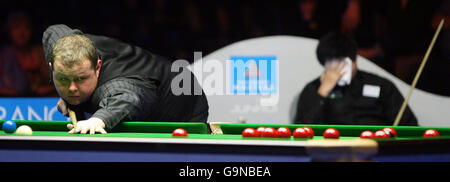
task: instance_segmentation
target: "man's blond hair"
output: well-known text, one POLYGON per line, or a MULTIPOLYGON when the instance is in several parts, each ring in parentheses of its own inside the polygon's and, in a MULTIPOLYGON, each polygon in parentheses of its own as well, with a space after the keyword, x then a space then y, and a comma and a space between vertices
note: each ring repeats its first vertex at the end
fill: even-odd
POLYGON ((63 65, 70 67, 75 64, 80 63, 84 60, 88 59, 91 63, 92 68, 96 69, 95 68, 97 64, 98 56, 97 52, 91 40, 85 36, 77 34, 73 34, 62 37, 58 40, 55 44, 53 48, 51 61, 53 66, 55 60, 59 60, 63 65))

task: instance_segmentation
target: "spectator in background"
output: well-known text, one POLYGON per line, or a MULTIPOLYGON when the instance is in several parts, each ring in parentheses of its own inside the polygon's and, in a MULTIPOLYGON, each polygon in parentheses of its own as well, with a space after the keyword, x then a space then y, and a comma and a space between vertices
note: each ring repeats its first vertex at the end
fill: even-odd
POLYGON ((305 1, 301 1, 299 7, 301 15, 302 27, 300 27, 300 32, 305 35, 311 37, 317 37, 316 33, 318 29, 318 23, 317 23, 315 11, 316 11, 316 0, 303 0, 305 1))
POLYGON ((193 56, 195 51, 202 51, 202 46, 204 43, 203 39, 205 35, 204 27, 204 22, 201 15, 200 8, 194 2, 190 1, 183 1, 183 6, 182 17, 183 23, 180 23, 180 31, 179 33, 181 38, 175 44, 170 46, 175 48, 172 52, 172 56, 176 59, 184 59, 189 61, 193 61, 194 57, 193 56))
POLYGON ((386 26, 383 42, 386 58, 391 61, 394 68, 395 75, 401 79, 408 82, 412 80, 419 64, 430 42, 433 33, 430 28, 430 23, 438 2, 438 1, 401 0, 400 0, 389 0, 385 2, 382 14, 382 19, 386 26))
POLYGON ((345 11, 342 16, 341 23, 341 31, 348 34, 350 33, 354 33, 354 32, 357 28, 361 22, 360 1, 358 0, 349 0, 347 4, 347 7, 345 11))
POLYGON ((441 20, 444 19, 445 22, 438 37, 423 73, 417 86, 424 90, 443 95, 450 96, 450 73, 447 68, 450 68, 450 0, 443 0, 439 7, 433 16, 432 20, 430 24, 432 31, 435 32, 441 20))
POLYGON ((229 12, 227 10, 224 6, 219 6, 216 8, 217 24, 217 38, 216 38, 218 46, 222 47, 232 43, 231 39, 232 35, 231 28, 232 30, 232 23, 229 16, 229 12))
POLYGON ((18 63, 15 56, 11 46, 3 46, 0 51, 0 96, 5 97, 24 96, 28 94, 29 88, 29 82, 25 74, 18 63))
MULTIPOLYGON (((0 96, 24 96, 29 94, 29 90, 30 86, 29 81, 25 73, 21 68, 18 61, 14 51, 14 46, 10 45, 6 45, 1 48, 0 53, 0 96)), ((23 44, 23 39, 20 39, 20 37, 27 37, 25 36, 17 36, 18 34, 17 32, 15 38, 11 37, 13 43, 15 39, 18 44, 23 44)), ((6 33, 10 35, 10 27, 9 22, 5 27, 6 33)), ((21 34, 29 34, 29 32, 25 32, 21 34)))
POLYGON ((444 24, 440 34, 440 38, 438 41, 437 48, 438 46, 439 51, 443 53, 443 59, 448 60, 450 59, 450 0, 443 0, 440 6, 438 7, 440 7, 436 12, 433 17, 431 26, 433 30, 436 30, 441 20, 444 19, 445 23, 444 24))
POLYGON ((346 8, 341 17, 340 31, 349 35, 353 37, 359 46, 358 55, 362 56, 372 61, 378 65, 389 71, 389 67, 386 63, 383 50, 381 46, 381 42, 379 41, 381 38, 380 32, 377 32, 376 25, 377 15, 378 9, 377 2, 372 1, 360 0, 348 0, 346 4, 346 8))
POLYGON ((296 13, 292 15, 287 15, 292 17, 283 18, 286 20, 287 19, 293 18, 293 22, 292 23, 286 22, 284 22, 285 30, 287 34, 296 35, 306 37, 314 38, 318 38, 318 26, 316 10, 317 8, 317 4, 316 0, 300 0, 296 7, 296 9, 292 12, 296 13))
MULTIPOLYGON (((347 7, 342 16, 340 31, 352 36, 357 42, 359 46, 358 54, 366 58, 407 82, 414 76, 434 31, 430 31, 430 18, 440 1, 434 1, 425 3, 412 0, 393 1, 347 0, 347 7), (407 26, 402 31, 390 29, 392 23, 404 25, 407 26), (401 36, 396 38, 395 45, 391 44, 393 33, 401 36), (416 12, 421 16, 411 17, 406 15, 413 14, 416 12), (395 16, 394 20, 390 20, 391 16, 395 16), (388 42, 388 46, 381 46, 388 42), (404 40, 408 42, 401 42, 404 40)), ((445 26, 426 66, 417 87, 435 93, 448 95, 448 91, 443 87, 438 85, 448 85, 450 78, 447 69, 450 65, 448 62, 449 55, 448 36, 445 35, 445 26)), ((450 4, 443 1, 438 11, 433 18, 432 29, 436 29, 439 22, 445 15, 449 8, 450 4)))
POLYGON ((28 16, 21 12, 17 12, 11 14, 8 18, 6 26, 6 31, 12 44, 2 47, 1 56, 2 65, 0 73, 2 77, 0 85, 3 89, 3 95, 8 96, 55 96, 56 92, 53 86, 48 82, 49 76, 48 69, 46 65, 42 47, 39 45, 31 45, 31 39, 32 33, 31 24, 28 16))

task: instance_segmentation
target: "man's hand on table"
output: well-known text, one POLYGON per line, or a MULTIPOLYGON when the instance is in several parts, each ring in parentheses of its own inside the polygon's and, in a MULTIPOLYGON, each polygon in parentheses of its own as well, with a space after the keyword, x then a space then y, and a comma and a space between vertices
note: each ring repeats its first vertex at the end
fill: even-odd
POLYGON ((90 119, 86 120, 79 121, 77 122, 77 126, 74 130, 74 128, 73 124, 68 124, 67 127, 70 131, 69 130, 69 134, 74 134, 78 132, 78 131, 82 134, 87 134, 89 131, 89 134, 93 134, 98 133, 104 134, 108 133, 104 130, 105 126, 104 122, 100 118, 92 117, 90 119))

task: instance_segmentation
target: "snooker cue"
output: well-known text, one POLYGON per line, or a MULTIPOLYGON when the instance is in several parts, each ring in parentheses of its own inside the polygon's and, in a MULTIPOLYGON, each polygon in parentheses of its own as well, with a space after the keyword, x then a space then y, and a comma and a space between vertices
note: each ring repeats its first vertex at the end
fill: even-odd
POLYGON ((74 126, 74 129, 76 129, 77 124, 77 120, 75 112, 69 109, 68 108, 70 119, 71 117, 72 122, 74 126))
POLYGON ((409 92, 400 109, 399 113, 398 113, 394 122, 393 126, 398 126, 399 123, 403 113, 409 100, 414 88, 415 88, 417 82, 427 61, 429 55, 432 49, 437 38, 444 23, 444 19, 442 19, 438 27, 430 44, 426 53, 418 70, 415 76, 411 86, 409 92))

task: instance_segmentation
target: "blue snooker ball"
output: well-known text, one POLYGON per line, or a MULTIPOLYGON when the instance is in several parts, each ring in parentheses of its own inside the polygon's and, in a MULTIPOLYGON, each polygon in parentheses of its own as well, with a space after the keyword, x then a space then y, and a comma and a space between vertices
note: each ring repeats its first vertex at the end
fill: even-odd
POLYGON ((9 121, 5 121, 2 126, 2 130, 3 130, 7 133, 14 133, 17 127, 16 123, 14 121, 8 120, 9 121))

